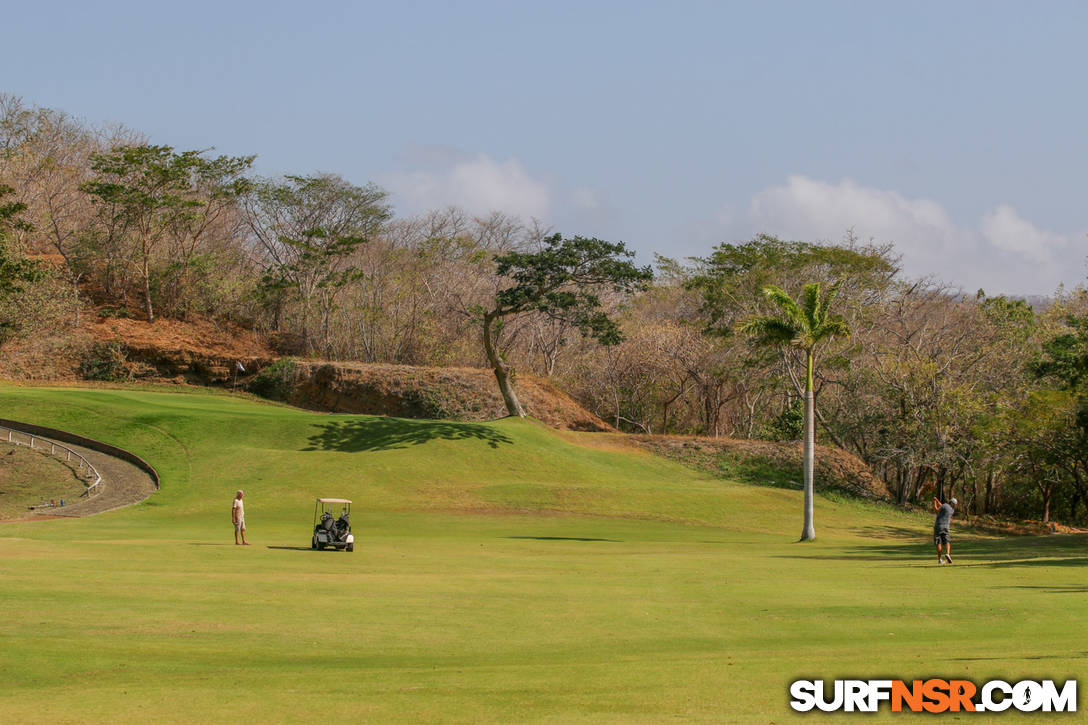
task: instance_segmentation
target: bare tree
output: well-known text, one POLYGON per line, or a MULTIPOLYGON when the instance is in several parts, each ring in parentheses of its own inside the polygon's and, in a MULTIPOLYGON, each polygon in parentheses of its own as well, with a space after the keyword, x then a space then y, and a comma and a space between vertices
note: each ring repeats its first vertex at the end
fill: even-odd
POLYGON ((387 192, 374 185, 356 186, 335 175, 318 174, 310 176, 287 176, 282 181, 259 181, 245 200, 249 228, 264 250, 266 262, 263 287, 281 309, 291 296, 297 298, 302 338, 308 352, 319 348, 328 358, 332 353, 332 314, 345 288, 360 277, 353 262, 356 251, 374 237, 392 213, 386 202, 387 192))

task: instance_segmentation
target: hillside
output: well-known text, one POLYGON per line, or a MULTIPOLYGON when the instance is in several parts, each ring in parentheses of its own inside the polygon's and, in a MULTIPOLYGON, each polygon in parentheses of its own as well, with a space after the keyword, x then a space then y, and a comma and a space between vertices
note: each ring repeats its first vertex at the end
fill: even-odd
MULTIPOLYGON (((723 525, 756 498, 794 497, 794 492, 744 486, 695 472, 629 445, 624 435, 559 433, 536 421, 508 418, 488 423, 460 422, 349 415, 326 415, 188 388, 155 389, 0 388, 0 401, 13 419, 28 420, 117 444, 118 440, 155 465, 162 479, 162 489, 148 500, 156 507, 169 506, 172 516, 212 513, 206 493, 229 496, 235 488, 256 487, 265 512, 292 519, 307 511, 316 495, 340 495, 358 499, 369 511, 449 511, 508 514, 534 511, 723 525), (732 506, 723 507, 723 495, 732 498, 732 506)), ((762 529, 778 518, 752 523, 762 529)))
MULTIPOLYGON (((62 339, 46 338, 10 344, 0 358, 0 379, 69 382, 85 379, 154 382, 245 388, 281 357, 254 331, 196 316, 187 321, 160 319, 152 324, 127 317, 88 318, 78 330, 62 339), (235 363, 241 363, 247 372, 236 374, 235 363)), ((270 398, 315 411, 481 421, 505 416, 505 408, 490 370, 475 368, 432 368, 415 366, 302 360, 289 362, 286 373, 273 385, 255 389, 270 398)), ((519 376, 519 391, 529 414, 553 427, 572 430, 606 431, 612 428, 545 381, 526 375, 519 376)))
MULTIPOLYGON (((398 417, 482 421, 498 419, 508 415, 491 370, 476 368, 438 368, 400 365, 298 361, 290 363, 270 397, 307 409, 328 412, 389 415, 398 417)), ((611 431, 610 426, 583 408, 568 396, 543 380, 527 375, 520 375, 518 381, 519 396, 528 414, 554 428, 584 431, 611 431)))
MULTIPOLYGON (((759 485, 801 489, 803 450, 802 442, 776 442, 756 440, 719 439, 693 436, 661 436, 633 435, 629 438, 638 445, 657 454, 712 474, 759 485)), ((814 484, 816 490, 845 492, 868 499, 885 499, 889 497, 887 486, 862 460, 848 452, 833 446, 816 446, 814 484)))
MULTIPOLYGON (((31 361, 52 374, 39 377, 62 381, 78 380, 89 359, 117 374, 118 379, 237 387, 311 411, 365 414, 411 418, 488 421, 507 415, 491 371, 479 368, 450 367, 446 368, 286 359, 277 366, 278 355, 257 333, 197 317, 187 321, 161 319, 150 325, 140 319, 104 317, 89 321, 80 329, 85 342, 62 352, 49 347, 50 359, 31 361), (247 372, 235 375, 235 362, 241 362, 247 372)), ((801 455, 800 444, 759 441, 738 441, 694 437, 634 435, 629 439, 647 450, 710 473, 764 485, 799 487, 801 455)), ((528 414, 554 428, 578 431, 612 431, 612 427, 547 382, 529 375, 519 376, 519 393, 528 414)), ((817 457, 816 486, 870 498, 886 498, 888 489, 859 459, 835 447, 821 447, 817 457)), ((34 378, 18 349, 4 356, 0 371, 12 379, 34 378)))
POLYGON ((122 380, 146 380, 207 385, 230 383, 236 360, 251 366, 267 365, 278 357, 256 333, 234 325, 221 323, 198 316, 186 321, 161 318, 152 324, 127 317, 100 317, 93 313, 82 315, 80 326, 61 335, 47 335, 7 342, 0 357, 0 378, 9 380, 60 381, 69 382, 97 376, 101 379, 112 377, 122 380))

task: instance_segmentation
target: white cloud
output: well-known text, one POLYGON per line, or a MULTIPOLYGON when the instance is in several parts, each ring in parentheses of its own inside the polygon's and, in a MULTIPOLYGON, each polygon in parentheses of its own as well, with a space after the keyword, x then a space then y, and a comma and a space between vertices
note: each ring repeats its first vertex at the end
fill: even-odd
POLYGON ((957 225, 938 201, 921 198, 908 198, 896 191, 867 187, 850 180, 832 183, 792 174, 784 185, 766 189, 753 196, 744 225, 752 231, 765 232, 792 239, 838 241, 851 228, 859 239, 893 243, 903 258, 904 271, 911 276, 933 275, 969 290, 982 287, 989 291, 1026 294, 1051 292, 1059 283, 1074 284, 1083 281, 1084 246, 1072 244, 1072 237, 1040 229, 1020 216, 1012 206, 1001 205, 985 215, 976 228, 957 225))
POLYGON ((611 239, 619 220, 619 212, 607 193, 585 185, 568 185, 543 175, 531 173, 519 159, 511 158, 501 161, 483 153, 473 154, 453 147, 416 145, 403 148, 397 156, 398 169, 375 177, 377 181, 391 191, 399 214, 406 215, 452 206, 460 207, 471 214, 483 216, 496 210, 525 220, 536 219, 564 234, 600 235, 611 239))
POLYGON ((1038 229, 1020 216, 1015 209, 1007 205, 1001 205, 984 216, 981 229, 985 239, 998 248, 1006 251, 1020 254, 1040 262, 1049 261, 1055 252, 1059 252, 1069 241, 1065 237, 1038 229))
POLYGON ((394 172, 378 178, 392 192, 402 212, 411 213, 449 206, 458 206, 471 213, 483 215, 493 211, 500 211, 525 218, 545 218, 551 210, 553 193, 548 183, 532 177, 526 170, 520 160, 514 158, 498 161, 485 154, 470 156, 449 153, 430 156, 432 167, 420 170, 394 172))
POLYGON ((792 174, 784 186, 767 189, 756 194, 750 206, 750 219, 760 230, 773 231, 788 238, 838 240, 851 227, 861 239, 873 238, 882 241, 893 241, 903 253, 911 252, 916 256, 933 258, 967 242, 938 202, 925 199, 908 199, 897 192, 862 186, 850 180, 834 184, 792 174))

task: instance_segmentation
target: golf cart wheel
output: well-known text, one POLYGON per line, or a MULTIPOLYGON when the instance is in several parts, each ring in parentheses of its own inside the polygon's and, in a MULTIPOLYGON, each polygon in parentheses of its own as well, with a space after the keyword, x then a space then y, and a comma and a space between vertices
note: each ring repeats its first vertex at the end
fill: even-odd
POLYGON ((315 550, 318 549, 318 545, 317 538, 315 535, 312 539, 311 548, 315 550))
POLYGON ((354 545, 355 544, 351 543, 346 546, 346 551, 351 552, 355 551, 354 550, 354 545))

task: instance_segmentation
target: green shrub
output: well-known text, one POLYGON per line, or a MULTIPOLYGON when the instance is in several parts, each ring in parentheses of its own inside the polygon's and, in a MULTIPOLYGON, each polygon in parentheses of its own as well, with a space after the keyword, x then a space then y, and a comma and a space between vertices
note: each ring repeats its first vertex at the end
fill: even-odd
POLYGON ((288 397, 293 386, 297 379, 297 365, 294 358, 284 357, 261 370, 247 386, 247 390, 262 397, 274 400, 285 401, 288 397))
POLYGON ((116 381, 123 380, 127 377, 127 357, 122 343, 118 341, 105 342, 101 341, 93 344, 81 361, 79 369, 81 377, 87 380, 104 381, 116 381))
POLYGON ((788 407, 776 417, 764 425, 760 430, 757 437, 765 440, 778 441, 794 441, 803 439, 804 423, 804 402, 802 398, 798 397, 793 399, 788 407))
POLYGON ((440 388, 428 388, 427 387, 405 390, 402 397, 411 408, 413 417, 429 419, 449 419, 457 417, 454 411, 456 403, 447 399, 440 388))

